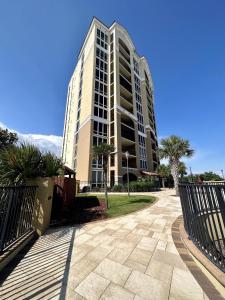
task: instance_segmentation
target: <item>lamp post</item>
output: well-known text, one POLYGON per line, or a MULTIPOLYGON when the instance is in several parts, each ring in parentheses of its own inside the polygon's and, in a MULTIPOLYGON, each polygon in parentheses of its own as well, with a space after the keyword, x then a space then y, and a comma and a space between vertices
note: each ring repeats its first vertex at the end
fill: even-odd
POLYGON ((130 196, 129 185, 129 169, 128 164, 129 156, 129 152, 127 151, 126 150, 125 154, 127 161, 127 182, 128 192, 128 196, 130 196))
POLYGON ((221 171, 223 180, 224 178, 224 173, 222 168, 221 171))

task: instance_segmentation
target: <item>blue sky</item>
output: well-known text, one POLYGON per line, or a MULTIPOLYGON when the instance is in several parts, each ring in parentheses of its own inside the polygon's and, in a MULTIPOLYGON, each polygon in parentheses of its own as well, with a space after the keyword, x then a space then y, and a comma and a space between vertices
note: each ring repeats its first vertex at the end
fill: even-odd
POLYGON ((171 134, 179 135, 190 140, 192 147, 197 151, 193 159, 187 161, 187 167, 191 166, 194 172, 208 170, 219 171, 225 168, 225 12, 225 0, 210 0, 189 1, 171 0, 121 1, 116 0, 112 2, 95 0, 76 1, 72 0, 22 0, 18 1, 6 0, 0 0, 0 123, 20 133, 21 137, 38 143, 43 147, 49 147, 53 149, 60 146, 63 127, 67 85, 76 63, 77 55, 90 23, 94 15, 110 26, 114 19, 127 29, 137 48, 138 53, 144 55, 150 63, 155 89, 155 105, 158 133, 159 137, 165 137, 171 134), (136 4, 141 4, 140 10, 136 4))

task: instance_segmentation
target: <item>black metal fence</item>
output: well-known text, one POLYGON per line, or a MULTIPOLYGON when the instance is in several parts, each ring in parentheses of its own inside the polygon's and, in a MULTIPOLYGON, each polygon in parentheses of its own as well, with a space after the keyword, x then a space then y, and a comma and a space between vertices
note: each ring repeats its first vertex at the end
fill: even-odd
POLYGON ((22 187, 0 187, 0 252, 4 250, 14 243, 19 239, 32 230, 32 221, 33 215, 36 190, 36 186, 24 186, 22 187))
POLYGON ((189 237, 202 252, 225 273, 225 185, 205 184, 180 184, 179 188, 185 229, 189 237))

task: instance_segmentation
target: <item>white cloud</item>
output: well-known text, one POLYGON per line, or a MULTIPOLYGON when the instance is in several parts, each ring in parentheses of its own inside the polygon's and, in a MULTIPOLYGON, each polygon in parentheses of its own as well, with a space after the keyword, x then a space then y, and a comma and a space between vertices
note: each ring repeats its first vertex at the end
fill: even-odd
POLYGON ((24 134, 12 129, 9 129, 6 125, 1 122, 0 123, 0 127, 4 129, 6 129, 6 128, 13 132, 16 132, 18 136, 20 142, 25 142, 33 144, 37 146, 40 150, 44 152, 49 151, 55 154, 59 157, 61 156, 62 141, 62 137, 60 136, 53 135, 33 134, 24 134))

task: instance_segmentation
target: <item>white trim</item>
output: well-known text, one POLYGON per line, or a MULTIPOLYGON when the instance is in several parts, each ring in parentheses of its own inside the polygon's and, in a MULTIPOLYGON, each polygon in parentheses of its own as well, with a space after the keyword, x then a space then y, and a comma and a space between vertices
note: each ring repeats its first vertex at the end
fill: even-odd
POLYGON ((140 135, 146 138, 147 138, 147 135, 146 134, 139 131, 138 130, 138 135, 140 135))
POLYGON ((117 104, 113 107, 124 113, 131 118, 136 121, 137 121, 137 117, 133 114, 132 114, 128 111, 119 105, 117 104))

